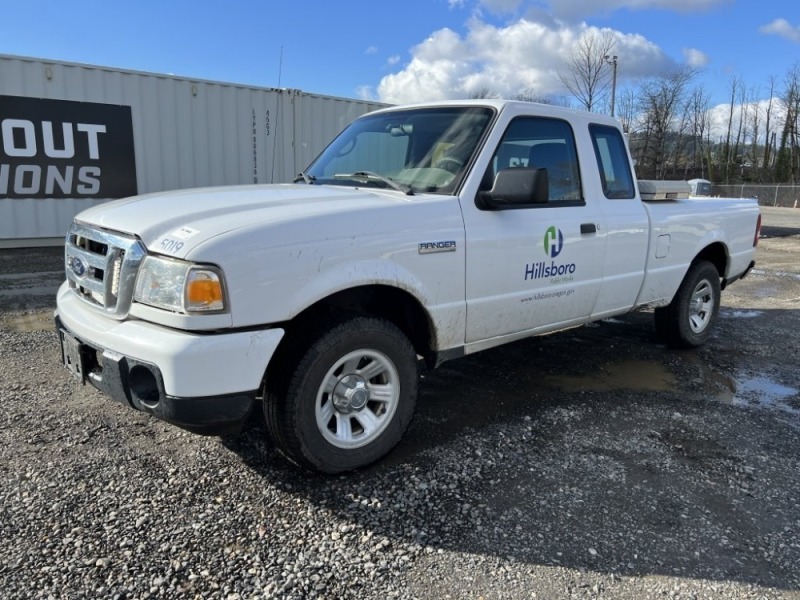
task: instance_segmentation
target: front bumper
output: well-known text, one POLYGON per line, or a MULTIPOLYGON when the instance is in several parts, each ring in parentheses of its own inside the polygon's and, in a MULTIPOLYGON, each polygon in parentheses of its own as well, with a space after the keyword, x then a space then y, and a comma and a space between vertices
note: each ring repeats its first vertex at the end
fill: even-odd
POLYGON ((169 422, 199 433, 212 434, 226 433, 240 428, 251 412, 268 363, 284 334, 280 328, 228 333, 197 333, 170 329, 147 322, 133 320, 117 321, 100 314, 72 293, 66 284, 60 288, 57 298, 56 324, 62 343, 62 351, 72 355, 73 362, 78 362, 73 374, 120 402, 169 422))

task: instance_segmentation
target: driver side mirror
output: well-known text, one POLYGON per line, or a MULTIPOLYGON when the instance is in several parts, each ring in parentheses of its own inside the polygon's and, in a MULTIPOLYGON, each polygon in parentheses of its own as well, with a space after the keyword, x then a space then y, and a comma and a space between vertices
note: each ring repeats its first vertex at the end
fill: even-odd
POLYGON ((547 169, 530 167, 515 167, 502 169, 497 173, 491 190, 479 192, 476 199, 477 206, 484 210, 498 210, 545 204, 549 203, 549 181, 547 169))

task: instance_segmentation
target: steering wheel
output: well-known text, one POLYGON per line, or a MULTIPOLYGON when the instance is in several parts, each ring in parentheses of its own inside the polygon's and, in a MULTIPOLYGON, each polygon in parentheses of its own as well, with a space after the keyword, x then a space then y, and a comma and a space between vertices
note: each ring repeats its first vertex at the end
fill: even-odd
POLYGON ((433 165, 434 167, 446 170, 452 173, 457 173, 463 166, 463 161, 456 158, 452 156, 443 156, 433 165))

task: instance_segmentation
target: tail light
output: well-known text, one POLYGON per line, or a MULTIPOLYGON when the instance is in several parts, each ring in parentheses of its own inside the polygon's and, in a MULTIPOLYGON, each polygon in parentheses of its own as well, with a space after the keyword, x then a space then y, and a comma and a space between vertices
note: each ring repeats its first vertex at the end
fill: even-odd
POLYGON ((755 248, 758 244, 760 233, 761 228, 762 218, 761 214, 759 214, 757 221, 754 239, 753 246, 755 248))

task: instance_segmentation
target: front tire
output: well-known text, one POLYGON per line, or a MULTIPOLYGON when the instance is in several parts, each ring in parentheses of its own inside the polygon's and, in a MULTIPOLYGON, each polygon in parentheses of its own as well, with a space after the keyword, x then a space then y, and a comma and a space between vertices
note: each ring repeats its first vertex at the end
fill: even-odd
POLYGON ((671 303, 667 306, 655 309, 655 326, 659 337, 671 347, 680 348, 692 348, 704 344, 710 336, 719 311, 721 292, 719 273, 714 265, 707 261, 698 261, 691 266, 671 303))
POLYGON ((293 346, 267 381, 264 409, 268 430, 279 449, 293 461, 308 468, 333 474, 363 467, 383 457, 398 443, 410 423, 416 402, 417 386, 417 370, 416 353, 404 333, 390 322, 375 317, 355 317, 330 324, 322 330, 301 335, 287 341, 293 346))

